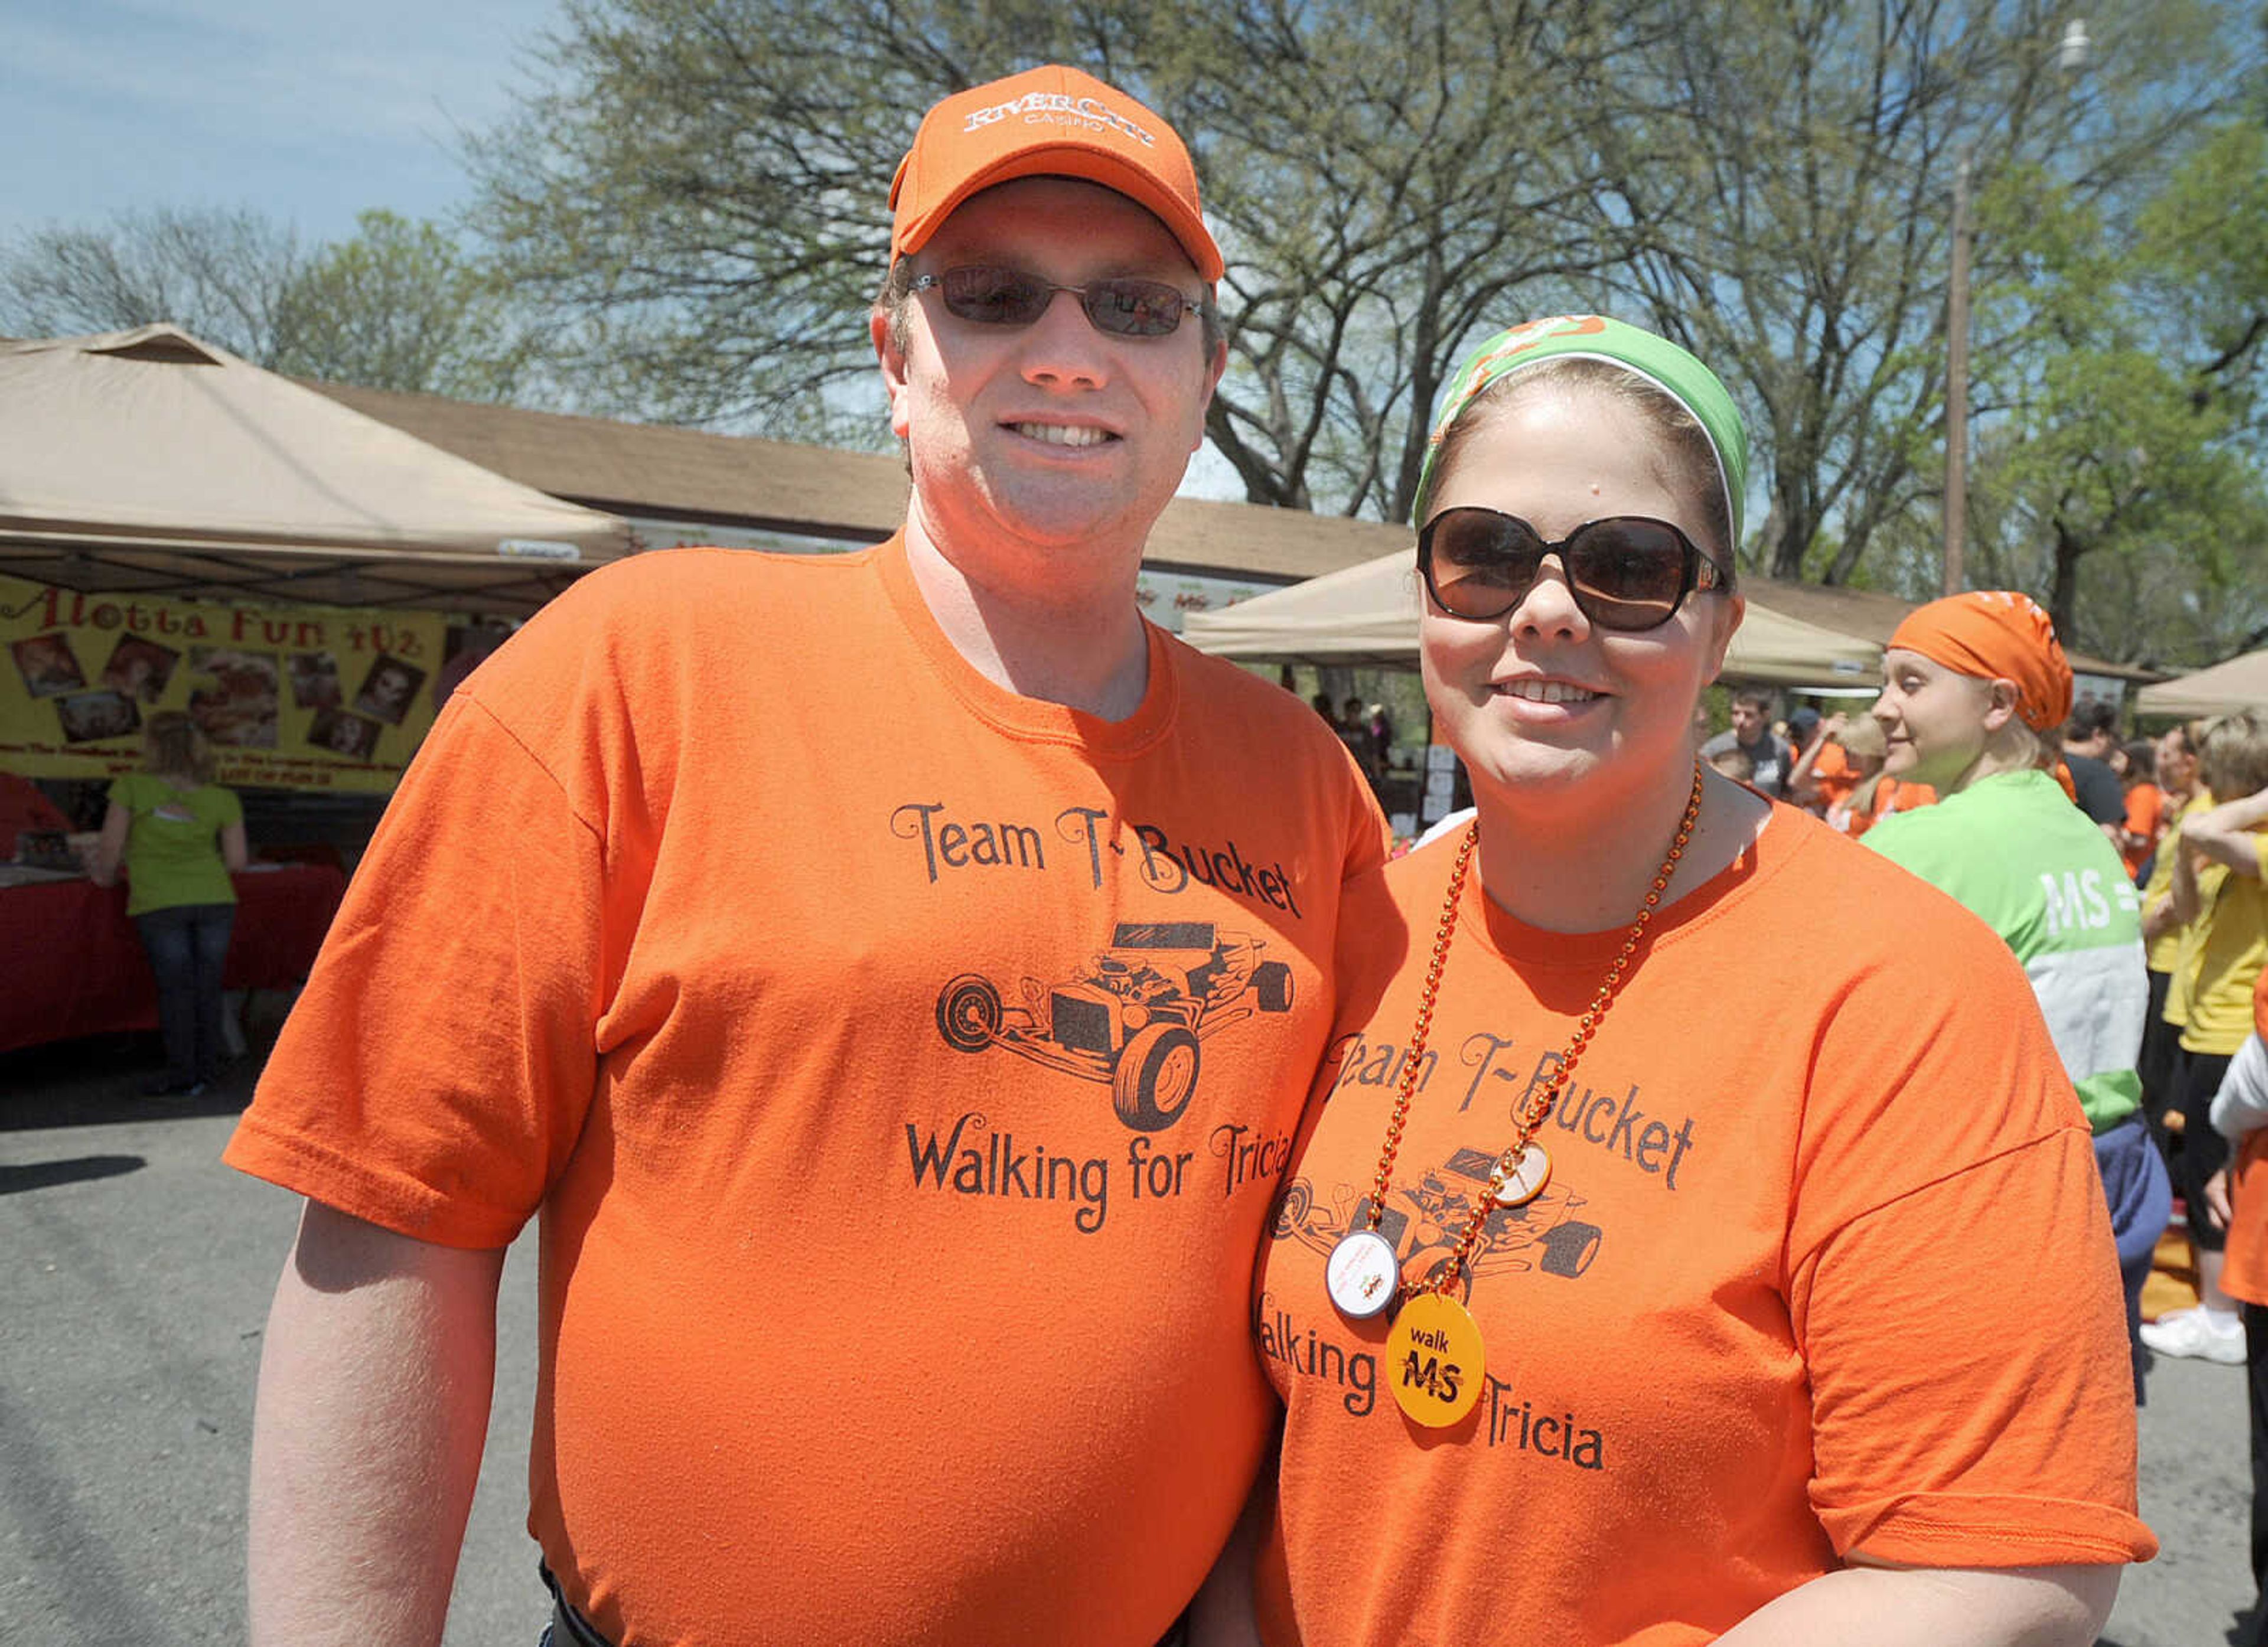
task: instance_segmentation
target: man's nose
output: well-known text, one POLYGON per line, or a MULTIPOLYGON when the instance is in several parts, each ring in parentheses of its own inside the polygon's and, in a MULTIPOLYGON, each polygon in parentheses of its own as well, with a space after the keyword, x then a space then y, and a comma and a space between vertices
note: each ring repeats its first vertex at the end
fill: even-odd
POLYGON ((1053 386, 1099 387, 1109 380, 1112 360, 1104 339, 1086 315, 1079 293, 1059 289, 1026 334, 1022 354, 1022 374, 1028 382, 1053 386))

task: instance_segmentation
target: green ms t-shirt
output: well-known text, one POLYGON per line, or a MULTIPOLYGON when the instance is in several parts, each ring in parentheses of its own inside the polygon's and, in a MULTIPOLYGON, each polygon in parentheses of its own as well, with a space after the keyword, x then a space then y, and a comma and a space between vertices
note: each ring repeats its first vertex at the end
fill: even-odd
POLYGON ((2046 772, 2030 771, 1984 778, 1933 806, 1896 814, 1874 826, 1863 842, 1951 895, 1992 927, 2023 964, 2063 1062, 2095 1133, 2101 1133, 2139 1110, 2141 1087, 2134 1069, 2145 1025, 2148 994, 2138 895, 2110 842, 2046 772))
POLYGON ((232 903, 237 900, 217 843, 222 827, 242 821, 241 805, 233 790, 213 783, 183 790, 153 774, 130 773, 113 782, 107 798, 132 815, 123 858, 129 883, 129 915, 178 906, 232 903))

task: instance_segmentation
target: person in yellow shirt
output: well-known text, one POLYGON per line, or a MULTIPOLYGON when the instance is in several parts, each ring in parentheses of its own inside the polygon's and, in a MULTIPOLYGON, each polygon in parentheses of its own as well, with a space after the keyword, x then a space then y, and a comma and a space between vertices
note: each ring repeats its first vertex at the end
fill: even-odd
POLYGON ((2164 850, 2173 859, 2167 901, 2183 930, 2169 985, 2166 1018, 2182 1026, 2176 1105, 2183 1118, 2183 1146, 2176 1170, 2198 1254, 2200 1305, 2164 1317, 2141 1329, 2142 1341, 2158 1353, 2242 1364, 2247 1355, 2235 1302, 2220 1286, 2225 1228, 2210 1206, 2205 1183, 2227 1164, 2227 1145, 2210 1123, 2210 1105, 2233 1057, 2252 1029, 2252 994, 2268 956, 2268 884, 2263 881, 2263 840, 2268 837, 2268 714, 2243 710, 2213 722, 2198 746, 2199 772, 2212 805, 2183 818, 2164 850))

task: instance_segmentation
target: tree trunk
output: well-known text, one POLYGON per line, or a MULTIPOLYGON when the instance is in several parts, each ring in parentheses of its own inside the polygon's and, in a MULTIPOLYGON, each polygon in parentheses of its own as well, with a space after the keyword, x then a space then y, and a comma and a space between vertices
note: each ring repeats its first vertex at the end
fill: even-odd
POLYGON ((1821 524, 1808 489, 1793 467, 1785 468, 1775 477, 1773 513, 1779 527, 1776 540, 1770 544, 1769 576, 1776 579, 1800 583, 1804 577, 1806 556, 1821 524))
POLYGON ((2076 592, 2079 562, 2093 545, 2074 533, 2065 520, 2058 517, 2054 522, 2055 547, 2054 574, 2048 610, 2059 639, 2074 635, 2076 592))

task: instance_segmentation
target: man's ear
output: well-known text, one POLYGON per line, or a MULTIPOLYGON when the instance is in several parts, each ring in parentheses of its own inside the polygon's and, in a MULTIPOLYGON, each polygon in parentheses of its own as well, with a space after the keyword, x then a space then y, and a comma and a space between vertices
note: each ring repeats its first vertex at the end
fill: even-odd
POLYGON ((890 423, 894 435, 902 441, 908 437, 910 421, 904 356, 894 344, 892 318, 887 310, 878 305, 870 312, 870 333, 885 383, 889 403, 890 423))

